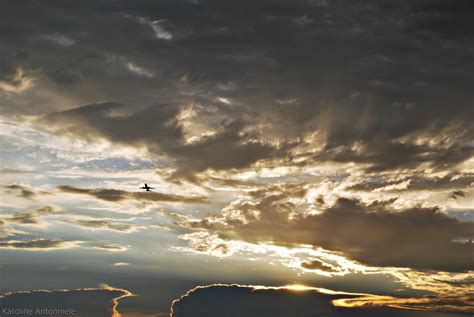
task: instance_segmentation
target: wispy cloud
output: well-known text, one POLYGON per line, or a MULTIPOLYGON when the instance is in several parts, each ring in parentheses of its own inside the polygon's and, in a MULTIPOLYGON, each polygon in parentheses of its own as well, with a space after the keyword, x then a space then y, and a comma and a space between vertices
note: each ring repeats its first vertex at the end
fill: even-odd
POLYGON ((120 267, 123 266, 130 266, 131 264, 132 263, 124 262, 116 262, 112 265, 120 267))
POLYGON ((82 194, 92 196, 98 199, 113 202, 120 202, 129 200, 157 202, 166 202, 189 203, 206 203, 210 201, 207 197, 197 196, 183 196, 179 195, 154 192, 130 192, 122 190, 98 188, 99 189, 93 189, 81 188, 68 185, 62 185, 57 188, 63 192, 67 193, 82 194))
POLYGON ((73 248, 78 246, 80 242, 78 241, 66 241, 57 239, 53 239, 37 238, 39 239, 27 240, 6 240, 0 241, 0 249, 16 249, 23 250, 42 251, 62 249, 68 249, 73 248))
POLYGON ((165 21, 161 19, 152 21, 148 18, 144 17, 139 17, 138 20, 140 23, 148 25, 153 31, 154 33, 155 38, 165 40, 172 40, 173 38, 173 34, 165 29, 163 25, 165 21))
POLYGON ((138 230, 136 226, 130 224, 113 221, 101 219, 79 219, 70 222, 84 228, 95 229, 104 229, 111 230, 128 233, 138 230))
POLYGON ((0 80, 0 92, 8 94, 19 94, 27 90, 34 85, 34 77, 29 76, 24 74, 23 68, 17 68, 14 74, 7 78, 0 80))
POLYGON ((27 199, 34 199, 36 196, 48 194, 48 193, 43 191, 39 191, 35 189, 30 186, 22 184, 10 184, 3 187, 9 192, 12 193, 17 193, 18 196, 27 199))
POLYGON ((38 225, 43 224, 41 218, 45 216, 53 215, 62 213, 58 210, 57 210, 52 206, 45 206, 39 207, 35 209, 21 212, 14 213, 11 217, 7 217, 3 218, 5 222, 21 225, 38 225))
POLYGON ((113 252, 123 252, 128 250, 128 247, 124 245, 116 244, 102 244, 104 245, 100 245, 93 247, 96 249, 108 251, 113 252))
POLYGON ((131 62, 129 62, 126 64, 127 70, 128 68, 131 72, 136 74, 140 76, 149 77, 147 78, 153 77, 153 73, 131 62))

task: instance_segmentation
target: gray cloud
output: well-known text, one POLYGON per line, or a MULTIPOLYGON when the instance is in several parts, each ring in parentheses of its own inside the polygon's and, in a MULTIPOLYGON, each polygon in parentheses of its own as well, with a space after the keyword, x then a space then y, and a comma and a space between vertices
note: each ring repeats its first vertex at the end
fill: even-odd
POLYGON ((23 174, 34 173, 34 171, 18 169, 4 168, 2 169, 0 169, 0 174, 23 174))
POLYGON ((200 172, 211 168, 220 170, 224 169, 247 167, 261 159, 273 157, 280 152, 278 148, 257 140, 251 140, 252 135, 245 132, 246 123, 239 119, 228 122, 222 121, 223 131, 212 136, 205 137, 197 142, 185 145, 183 128, 177 119, 178 107, 172 104, 151 106, 131 114, 124 113, 126 106, 114 103, 101 103, 88 105, 66 111, 54 113, 44 117, 42 121, 53 126, 61 127, 59 131, 69 134, 73 133, 91 138, 101 135, 119 143, 145 145, 152 153, 159 154, 164 153, 169 155, 179 167, 178 176, 190 177, 196 172, 200 172))
POLYGON ((11 217, 3 219, 10 223, 31 225, 40 224, 41 222, 40 217, 61 213, 54 208, 54 207, 46 205, 46 206, 39 207, 33 210, 22 212, 18 212, 14 214, 11 217))
POLYGON ((86 228, 106 229, 113 230, 123 232, 131 232, 135 230, 136 230, 135 226, 129 224, 99 219, 94 219, 90 220, 86 219, 80 219, 78 220, 73 222, 73 223, 86 228))
POLYGON ((66 185, 62 185, 57 188, 63 192, 89 195, 105 201, 118 202, 129 200, 147 201, 156 202, 170 202, 193 203, 205 203, 209 201, 206 197, 194 196, 184 196, 172 194, 166 194, 155 192, 129 192, 121 190, 109 189, 92 189, 82 188, 66 185))
POLYGON ((450 195, 450 198, 456 199, 460 199, 461 198, 466 197, 467 193, 464 191, 458 190, 454 190, 456 191, 452 191, 450 195))
MULTIPOLYGON (((349 0, 263 0, 259 1, 177 0, 149 1, 104 0, 72 2, 26 0, 5 2, 0 13, 0 115, 25 127, 20 120, 27 120, 41 128, 65 136, 93 141, 104 138, 116 144, 144 148, 157 166, 175 169, 173 177, 206 182, 208 173, 269 166, 316 167, 325 162, 355 163, 347 171, 365 169, 367 173, 357 190, 370 190, 399 184, 391 179, 410 180, 407 190, 442 190, 463 202, 469 199, 460 197, 472 183, 472 175, 464 173, 462 163, 473 158, 474 110, 472 106, 473 58, 472 0, 416 0, 401 2, 386 0, 353 1, 349 0), (433 171, 449 175, 440 177, 423 176, 433 171)), ((331 198, 320 197, 314 206, 321 214, 308 214, 293 201, 303 197, 295 190, 284 194, 255 192, 229 206, 236 213, 206 218, 187 225, 199 230, 215 231, 223 239, 240 239, 252 242, 271 241, 290 246, 306 243, 342 253, 349 258, 371 265, 410 267, 422 270, 464 271, 472 268, 472 223, 459 221, 430 208, 414 207, 396 211, 389 203, 367 204, 355 199, 341 199, 331 206, 331 198)), ((59 190, 113 202, 140 201, 206 203, 208 198, 156 193, 134 193, 118 190, 61 186, 59 190)), ((43 165, 41 150, 45 145, 40 142, 5 156, 14 162, 18 153, 25 162, 43 165)), ((41 216, 26 213, 15 215, 16 224, 38 222, 41 216)), ((13 194, 29 199, 38 197, 30 188, 10 188, 13 194)), ((126 228, 115 223, 96 221, 81 224, 119 230, 126 228)), ((27 246, 28 241, 4 240, 3 247, 27 246)), ((222 181, 229 186, 254 187, 253 183, 222 181)), ((53 170, 60 170, 61 151, 51 150, 51 156, 59 155, 53 170)), ((172 219, 178 224, 190 220, 176 213, 172 219)), ((12 236, 11 228, 0 232, 1 237, 12 236)), ((120 246, 109 246, 102 249, 123 250, 120 246)), ((307 267, 320 265, 308 259, 307 267)), ((207 212, 202 205, 196 214, 207 212)), ((81 170, 86 165, 70 164, 81 170)), ((224 178, 226 173, 214 173, 224 178)))
POLYGON ((17 94, 13 102, 16 107, 2 108, 5 113, 49 114, 42 123, 61 133, 65 131, 84 137, 105 137, 119 143, 145 146, 154 154, 167 154, 179 170, 175 175, 189 177, 208 169, 221 170, 246 167, 266 159, 281 159, 306 164, 322 161, 353 162, 364 165, 370 171, 417 168, 422 165, 446 171, 472 157, 473 112, 470 85, 473 66, 470 45, 474 33, 469 29, 471 3, 466 0, 455 1, 417 0, 394 6, 385 1, 356 2, 340 0, 316 6, 314 1, 271 2, 251 3, 247 1, 238 3, 167 1, 158 3, 118 1, 104 9, 101 2, 81 2, 81 11, 60 3, 37 4, 33 1, 21 5, 7 4, 2 12, 4 67, 12 72, 19 67, 35 70, 42 79, 25 94, 17 94), (176 120, 181 107, 196 104, 197 114, 192 120, 209 128, 220 127, 218 133, 194 143, 182 143, 183 127, 176 120), (321 136, 316 152, 300 150, 310 141, 305 137, 314 132, 321 136), (126 65, 140 65, 140 73, 154 76, 138 76, 126 65), (98 100, 111 100, 115 106, 92 104, 98 100), (109 114, 112 108, 123 110, 123 115, 109 114), (112 36, 120 24, 121 38, 112 36), (296 157, 287 151, 299 147, 296 157), (57 100, 71 100, 66 105, 57 100), (392 19, 383 19, 389 13, 392 19))
POLYGON ((326 208, 319 214, 304 214, 288 199, 294 196, 290 192, 266 192, 261 190, 253 193, 254 200, 243 200, 233 204, 220 216, 204 218, 203 220, 188 222, 191 228, 203 228, 217 233, 222 239, 237 239, 255 243, 271 241, 278 244, 292 245, 307 244, 321 247, 328 250, 340 252, 352 259, 371 266, 406 267, 423 270, 467 271, 474 269, 474 262, 472 256, 474 245, 469 239, 473 238, 474 222, 464 222, 441 213, 437 208, 426 208, 419 206, 396 211, 390 205, 392 201, 376 201, 370 204, 366 204, 356 199, 339 198, 335 204, 326 208))
POLYGON ((388 180, 382 177, 368 178, 348 188, 351 190, 357 190, 370 191, 387 187, 393 187, 392 191, 407 190, 439 190, 462 189, 471 187, 474 183, 474 175, 470 173, 450 173, 440 177, 430 177, 422 175, 414 175, 402 177, 395 180, 388 180))
POLYGON ((120 252, 125 251, 127 250, 127 246, 125 246, 117 244, 104 244, 106 245, 101 245, 94 247, 97 249, 99 249, 114 252, 120 252))
POLYGON ((435 316, 443 317, 458 316, 457 311, 473 309, 472 303, 463 298, 404 298, 396 298, 388 296, 380 296, 368 294, 355 294, 308 288, 299 291, 295 291, 287 287, 276 288, 260 286, 222 285, 210 285, 194 288, 173 302, 170 316, 178 317, 246 316, 250 317, 257 316, 295 316, 299 317, 308 316, 389 316, 393 317, 402 316, 418 316, 422 317, 435 316), (446 312, 436 312, 436 304, 438 309, 446 312))
POLYGON ((12 185, 8 185, 4 186, 4 188, 12 192, 16 192, 20 198, 21 197, 28 199, 32 199, 38 194, 36 191, 29 187, 24 185, 18 184, 10 184, 12 185))
POLYGON ((57 239, 53 239, 37 238, 39 239, 27 240, 6 240, 0 241, 0 249, 12 249, 35 250, 48 250, 69 248, 73 247, 78 243, 74 241, 65 241, 57 239))
POLYGON ((318 260, 315 260, 311 261, 307 261, 302 263, 301 266, 302 267, 309 270, 320 270, 328 272, 333 272, 337 271, 335 268, 318 260))
POLYGON ((21 231, 11 227, 5 226, 5 222, 2 220, 0 220, 0 239, 4 239, 7 238, 20 234, 25 234, 25 232, 21 231))
POLYGON ((0 94, 15 94, 20 93, 30 88, 33 84, 34 78, 29 76, 25 75, 21 68, 17 68, 14 73, 7 77, 0 80, 0 94))
POLYGON ((120 316, 117 306, 121 299, 132 295, 128 290, 114 288, 104 285, 99 288, 80 289, 72 290, 48 291, 42 290, 13 293, 9 293, 0 298, 0 309, 5 314, 19 316, 28 316, 33 315, 40 316, 63 315, 71 315, 81 317, 120 316))

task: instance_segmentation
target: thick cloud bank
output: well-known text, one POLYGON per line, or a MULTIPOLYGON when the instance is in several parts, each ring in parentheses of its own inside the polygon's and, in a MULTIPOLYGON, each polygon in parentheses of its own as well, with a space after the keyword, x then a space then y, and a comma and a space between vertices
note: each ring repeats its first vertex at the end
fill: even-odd
POLYGON ((20 317, 35 316, 43 317, 60 316, 95 317, 119 317, 121 316, 117 309, 118 301, 122 298, 127 297, 132 295, 129 291, 121 289, 116 289, 105 285, 100 288, 92 289, 63 290, 59 291, 31 291, 12 293, 7 294, 0 298, 0 306, 1 316, 16 316, 20 317))
MULTIPOLYGON (((278 288, 255 286, 225 285, 212 285, 204 287, 197 287, 173 302, 170 317, 211 317, 234 316, 259 317, 282 317, 286 316, 305 317, 322 317, 326 316, 337 317, 370 317, 374 316, 401 317, 441 317, 460 316, 455 313, 428 311, 417 311, 418 309, 429 310, 430 299, 402 299, 398 300, 394 298, 364 294, 356 294, 342 293, 319 289, 292 287, 284 287, 278 288), (355 308, 341 307, 345 300, 359 301, 363 299, 361 305, 355 308), (422 305, 417 305, 418 300, 422 305)), ((459 305, 460 303, 446 301, 446 305, 459 305)))
POLYGON ((298 246, 304 244, 340 252, 352 259, 372 266, 395 267, 406 267, 425 270, 436 270, 460 272, 474 269, 474 245, 471 240, 474 233, 474 223, 461 221, 443 214, 436 208, 415 207, 402 210, 392 210, 389 201, 366 204, 356 199, 339 198, 334 205, 328 207, 318 214, 309 214, 299 213, 293 204, 286 199, 295 196, 291 193, 254 192, 254 200, 243 200, 234 204, 220 217, 211 217, 189 223, 194 228, 202 228, 215 232, 223 239, 237 239, 255 243, 270 241, 279 244, 298 246))
POLYGON ((167 155, 178 170, 175 176, 189 176, 209 169, 222 170, 248 167, 257 162, 278 159, 300 164, 328 161, 361 163, 370 171, 409 169, 422 166, 442 170, 450 169, 472 157, 473 111, 471 86, 473 69, 472 46, 472 0, 420 0, 398 3, 391 1, 258 1, 206 1, 114 1, 84 1, 73 6, 60 2, 25 1, 20 4, 9 2, 2 9, 1 21, 3 41, 0 51, 4 57, 1 62, 0 97, 6 100, 0 111, 6 114, 45 116, 41 123, 49 129, 86 138, 104 137, 118 143, 146 147, 153 155, 167 155))

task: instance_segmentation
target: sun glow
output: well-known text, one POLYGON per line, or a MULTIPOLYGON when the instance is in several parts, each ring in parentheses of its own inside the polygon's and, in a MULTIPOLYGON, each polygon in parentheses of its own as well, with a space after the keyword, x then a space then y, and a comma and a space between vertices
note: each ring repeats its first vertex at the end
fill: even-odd
POLYGON ((304 291, 314 290, 314 288, 299 284, 291 284, 293 285, 288 285, 283 288, 287 289, 291 291, 299 292, 304 291))

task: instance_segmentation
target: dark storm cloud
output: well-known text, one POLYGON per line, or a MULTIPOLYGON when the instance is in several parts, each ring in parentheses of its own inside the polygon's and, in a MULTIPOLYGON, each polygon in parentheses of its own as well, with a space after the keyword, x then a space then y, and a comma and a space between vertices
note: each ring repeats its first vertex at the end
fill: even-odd
POLYGON ((173 302, 170 317, 184 317, 245 316, 250 317, 270 316, 274 317, 293 316, 299 317, 308 316, 330 316, 334 317, 343 316, 389 316, 393 317, 412 316, 428 317, 435 316, 443 317, 456 316, 456 308, 462 310, 470 302, 464 302, 464 298, 452 298, 438 303, 436 298, 402 299, 365 294, 333 293, 315 290, 293 291, 284 287, 280 288, 243 286, 237 285, 212 285, 205 287, 197 287, 173 302), (336 303, 342 299, 362 304, 358 308, 336 307, 336 303), (437 303, 439 310, 445 303, 448 312, 434 312, 430 302, 437 303), (419 308, 429 311, 415 311, 419 308), (389 306, 401 308, 388 308, 389 306), (411 308, 415 310, 406 310, 411 308))
POLYGON ((73 290, 47 291, 42 290, 13 293, 9 293, 0 298, 0 311, 2 311, 2 315, 29 316, 33 315, 38 316, 62 316, 71 315, 81 317, 121 316, 117 310, 117 306, 120 299, 132 295, 129 291, 121 289, 117 289, 107 286, 100 288, 81 289, 73 290))
POLYGON ((252 188, 260 185, 262 185, 257 182, 248 180, 228 179, 216 178, 215 177, 211 178, 212 181, 222 185, 231 187, 236 188, 240 188, 238 187, 245 188, 252 188))
POLYGON ((209 168, 217 169, 244 168, 261 159, 273 157, 282 152, 275 147, 255 140, 250 140, 252 135, 244 132, 245 124, 242 120, 236 120, 229 122, 221 122, 224 131, 213 136, 206 137, 197 142, 190 144, 184 144, 184 134, 181 124, 176 120, 178 108, 174 104, 150 106, 132 114, 127 114, 126 106, 114 103, 101 103, 83 106, 73 109, 48 115, 41 121, 60 127, 61 133, 76 134, 91 138, 103 136, 119 143, 139 145, 144 145, 154 154, 166 154, 172 158, 179 167, 178 176, 191 176, 193 173, 203 171, 209 168))
POLYGON ((62 185, 57 187, 60 191, 68 193, 81 194, 92 196, 98 199, 113 202, 120 202, 128 200, 146 201, 155 202, 169 202, 192 203, 204 203, 208 202, 208 198, 199 196, 184 196, 172 194, 166 194, 155 192, 129 192, 121 190, 109 189, 94 189, 82 188, 66 185, 62 185))
POLYGON ((243 168, 263 159, 293 158, 284 154, 288 147, 278 148, 266 141, 273 140, 296 147, 304 141, 303 135, 317 131, 324 137, 322 150, 299 154, 301 164, 317 161, 355 162, 365 164, 370 171, 413 168, 423 164, 439 169, 447 169, 472 157, 473 111, 470 85, 474 68, 472 45, 474 35, 470 26, 472 2, 465 0, 417 0, 395 5, 393 1, 258 1, 221 2, 222 1, 114 1, 85 1, 75 4, 30 1, 5 4, 2 11, 3 65, 12 75, 17 68, 34 70, 35 86, 26 91, 33 92, 39 85, 50 93, 71 100, 72 104, 53 103, 44 95, 19 94, 14 107, 2 108, 3 112, 39 114, 57 111, 45 121, 50 127, 67 125, 71 133, 88 137, 103 136, 117 142, 144 145, 154 153, 163 153, 174 159, 179 170, 177 176, 188 176, 207 169, 243 168), (225 119, 220 132, 195 144, 182 145, 182 132, 175 119, 180 106, 194 103, 201 105, 200 115, 213 113, 225 119), (123 105, 125 116, 108 116, 98 107, 76 107, 100 100, 114 100, 123 105), (215 101, 219 96, 231 101, 228 105, 215 101))
POLYGON ((442 213, 436 208, 413 207, 395 211, 391 206, 391 201, 377 201, 370 204, 366 204, 356 199, 339 198, 334 205, 328 207, 318 214, 302 214, 289 199, 292 194, 272 192, 266 194, 260 191, 255 200, 244 200, 232 204, 222 216, 210 217, 197 221, 191 221, 189 225, 193 228, 203 228, 217 233, 221 238, 230 240, 237 239, 255 243, 272 241, 273 243, 294 246, 304 244, 317 246, 344 254, 349 258, 368 265, 384 267, 406 267, 423 270, 435 270, 461 272, 474 269, 473 251, 474 223, 462 221, 442 213))

